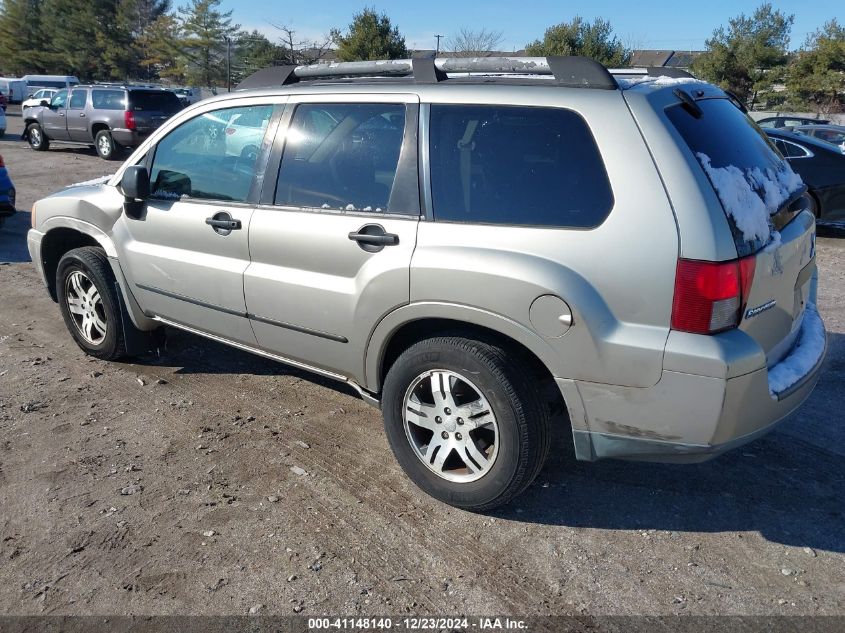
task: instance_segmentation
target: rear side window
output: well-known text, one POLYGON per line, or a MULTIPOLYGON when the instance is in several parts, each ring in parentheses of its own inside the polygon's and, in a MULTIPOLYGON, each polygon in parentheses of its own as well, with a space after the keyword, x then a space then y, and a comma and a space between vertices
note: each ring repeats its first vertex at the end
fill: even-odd
POLYGON ((433 214, 436 221, 563 227, 592 228, 601 224, 608 216, 613 205, 613 195, 600 152, 586 123, 581 116, 570 110, 554 108, 470 105, 432 105, 430 123, 430 162, 433 214))
POLYGON ((296 109, 288 131, 276 189, 275 205, 380 213, 387 212, 397 170, 404 135, 406 108, 404 104, 300 104, 296 109))
POLYGON ((87 97, 87 91, 83 89, 79 89, 77 90, 73 90, 71 94, 70 104, 69 105, 70 109, 84 109, 86 103, 87 97))
POLYGON ((180 110, 182 105, 178 98, 174 93, 167 91, 147 91, 133 90, 129 92, 129 109, 136 111, 158 111, 166 113, 174 113, 180 110))
POLYGON ((95 90, 92 91, 92 104, 95 109, 112 110, 126 110, 125 93, 120 90, 95 90))

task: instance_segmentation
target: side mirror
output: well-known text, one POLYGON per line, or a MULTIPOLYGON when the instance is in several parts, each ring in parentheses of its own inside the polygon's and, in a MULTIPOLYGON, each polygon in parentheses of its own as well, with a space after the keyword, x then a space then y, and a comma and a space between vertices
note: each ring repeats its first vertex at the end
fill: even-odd
POLYGON ((145 166, 134 165, 127 168, 124 172, 121 179, 120 188, 124 196, 124 211, 128 217, 135 219, 140 219, 143 215, 145 208, 145 201, 150 195, 150 176, 145 166))
POLYGON ((42 99, 39 105, 43 107, 50 107, 50 103, 48 100, 42 99))

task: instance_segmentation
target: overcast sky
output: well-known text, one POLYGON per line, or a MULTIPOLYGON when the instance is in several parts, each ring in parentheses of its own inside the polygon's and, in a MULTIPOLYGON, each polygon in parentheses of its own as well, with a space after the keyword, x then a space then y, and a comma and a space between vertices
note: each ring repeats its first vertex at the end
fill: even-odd
MULTIPOLYGON (((234 10, 233 19, 247 29, 257 29, 275 40, 279 34, 271 24, 291 25, 303 38, 317 39, 333 27, 346 28, 355 13, 365 6, 375 6, 377 11, 387 13, 406 38, 406 44, 412 48, 435 48, 435 34, 449 35, 462 26, 477 29, 482 27, 503 31, 503 50, 517 50, 541 35, 548 25, 570 20, 577 12, 589 19, 600 17, 610 20, 616 33, 632 48, 688 50, 701 48, 714 29, 740 13, 750 14, 761 3, 742 0, 639 0, 593 0, 589 3, 536 0, 525 2, 510 0, 484 0, 476 2, 461 2, 457 0, 429 0, 409 2, 322 0, 272 3, 260 0, 223 0, 223 7, 234 10)), ((802 46, 807 35, 833 16, 845 22, 845 2, 840 0, 773 1, 775 8, 795 15, 791 48, 802 46)))

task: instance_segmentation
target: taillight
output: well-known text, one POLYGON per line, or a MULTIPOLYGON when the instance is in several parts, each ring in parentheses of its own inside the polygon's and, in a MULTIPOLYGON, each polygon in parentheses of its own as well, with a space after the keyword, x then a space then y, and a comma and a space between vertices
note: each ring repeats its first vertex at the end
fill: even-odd
POLYGON ((126 129, 132 130, 136 129, 136 125, 135 116, 133 111, 129 110, 124 112, 124 116, 125 126, 126 129))
POLYGON ((750 291, 755 269, 755 257, 751 256, 742 259, 725 262, 710 262, 680 259, 677 265, 671 324, 673 329, 700 334, 710 334, 736 327, 739 322, 750 291))

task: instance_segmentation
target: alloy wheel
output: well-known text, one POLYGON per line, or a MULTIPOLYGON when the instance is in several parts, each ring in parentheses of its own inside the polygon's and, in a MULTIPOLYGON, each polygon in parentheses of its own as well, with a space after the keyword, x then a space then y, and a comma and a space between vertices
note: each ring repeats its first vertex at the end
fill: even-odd
POLYGON ((78 270, 74 270, 67 278, 65 284, 65 293, 68 310, 77 329, 85 341, 93 345, 100 345, 106 337, 108 324, 101 296, 96 287, 86 274, 78 270))

